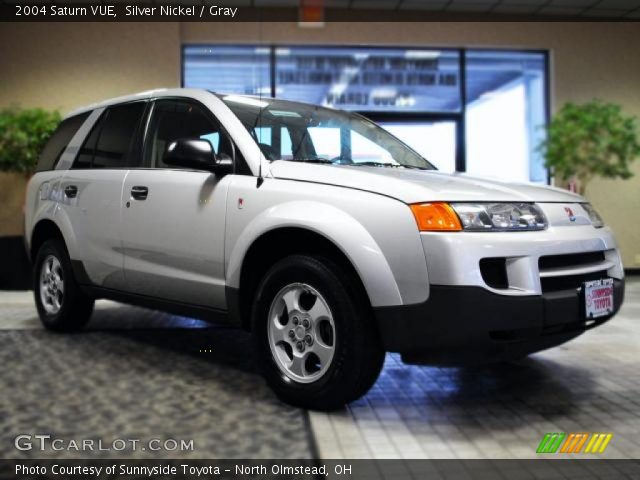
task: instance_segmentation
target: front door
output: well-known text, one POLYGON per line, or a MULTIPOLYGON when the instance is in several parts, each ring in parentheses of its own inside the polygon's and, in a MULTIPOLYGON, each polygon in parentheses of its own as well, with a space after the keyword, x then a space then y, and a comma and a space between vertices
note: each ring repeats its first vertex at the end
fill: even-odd
POLYGON ((176 139, 197 138, 208 140, 219 158, 226 156, 233 158, 233 145, 212 114, 198 104, 183 100, 157 100, 153 107, 144 149, 145 165, 152 165, 151 169, 131 170, 126 178, 122 192, 122 232, 124 252, 124 266, 128 292, 192 305, 222 309, 226 308, 224 273, 224 235, 226 211, 226 195, 232 175, 221 177, 209 172, 172 168, 163 163, 163 155, 168 145, 176 139))

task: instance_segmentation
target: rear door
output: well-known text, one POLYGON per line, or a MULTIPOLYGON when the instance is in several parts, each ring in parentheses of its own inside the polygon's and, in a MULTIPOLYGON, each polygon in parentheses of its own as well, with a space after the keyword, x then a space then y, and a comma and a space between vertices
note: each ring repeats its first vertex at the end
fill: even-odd
POLYGON ((70 230, 75 236, 74 243, 76 247, 71 259, 81 262, 91 282, 98 286, 115 289, 124 289, 122 238, 120 232, 122 187, 129 168, 137 165, 141 159, 135 148, 135 138, 139 134, 147 102, 133 102, 106 108, 80 148, 71 168, 67 170, 61 182, 60 217, 70 223, 70 230))
POLYGON ((123 213, 122 222, 125 273, 128 292, 199 306, 226 309, 224 273, 224 238, 227 189, 233 175, 219 176, 209 172, 168 167, 162 160, 167 147, 173 140, 189 138, 207 139, 211 144, 218 157, 235 158, 235 149, 230 139, 219 123, 204 106, 186 99, 159 99, 154 104, 146 134, 144 161, 151 169, 130 171, 124 183, 122 194, 123 213))

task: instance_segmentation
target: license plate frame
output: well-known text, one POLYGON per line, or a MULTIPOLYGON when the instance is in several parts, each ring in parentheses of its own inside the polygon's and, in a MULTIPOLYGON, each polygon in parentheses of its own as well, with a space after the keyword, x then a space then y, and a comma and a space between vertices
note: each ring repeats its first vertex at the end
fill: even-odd
POLYGON ((585 281, 582 288, 583 292, 585 317, 587 321, 607 316, 613 313, 615 308, 614 287, 614 283, 612 278, 603 278, 598 280, 585 281))

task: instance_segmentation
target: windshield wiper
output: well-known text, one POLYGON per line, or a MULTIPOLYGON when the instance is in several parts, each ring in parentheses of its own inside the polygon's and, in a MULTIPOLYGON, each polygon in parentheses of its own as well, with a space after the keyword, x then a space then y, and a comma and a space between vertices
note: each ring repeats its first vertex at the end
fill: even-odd
POLYGON ((415 169, 422 170, 426 170, 428 169, 412 165, 396 164, 381 162, 371 162, 359 162, 348 165, 351 166, 366 166, 383 167, 398 168, 415 169))
POLYGON ((400 168, 404 166, 400 164, 396 164, 380 162, 366 161, 368 162, 355 162, 352 164, 348 164, 348 166, 366 166, 383 167, 400 168))
POLYGON ((318 157, 314 157, 316 158, 311 158, 295 159, 294 161, 302 162, 307 163, 327 164, 331 164, 335 163, 331 160, 326 159, 318 157))
POLYGON ((426 170, 431 170, 428 168, 411 165, 401 165, 405 168, 409 169, 426 170))

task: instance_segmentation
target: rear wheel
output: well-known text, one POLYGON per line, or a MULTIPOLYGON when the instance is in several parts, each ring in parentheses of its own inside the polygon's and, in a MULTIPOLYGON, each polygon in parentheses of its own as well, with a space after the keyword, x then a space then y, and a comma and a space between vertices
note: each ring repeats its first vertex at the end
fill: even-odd
POLYGON ((74 279, 69 258, 64 244, 58 239, 47 240, 41 247, 36 257, 34 267, 34 294, 36 306, 42 323, 48 329, 59 331, 71 331, 80 329, 88 322, 93 310, 94 300, 83 294, 74 279))
POLYGON ((253 309, 253 330, 254 346, 268 382, 281 399, 294 405, 319 409, 331 409, 340 407, 366 393, 378 377, 384 360, 384 353, 370 314, 370 309, 355 279, 331 260, 300 255, 294 255, 279 261, 267 273, 259 285, 253 309))

